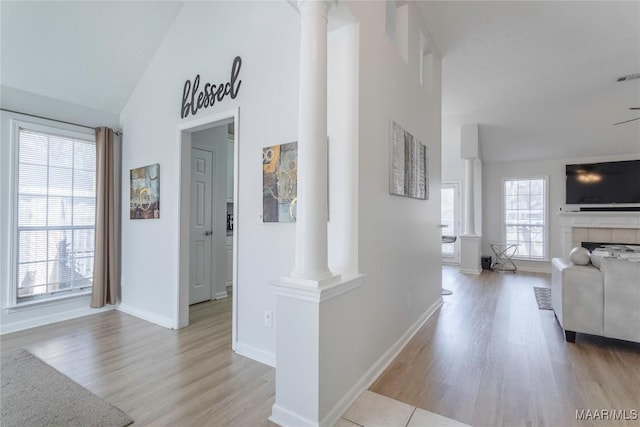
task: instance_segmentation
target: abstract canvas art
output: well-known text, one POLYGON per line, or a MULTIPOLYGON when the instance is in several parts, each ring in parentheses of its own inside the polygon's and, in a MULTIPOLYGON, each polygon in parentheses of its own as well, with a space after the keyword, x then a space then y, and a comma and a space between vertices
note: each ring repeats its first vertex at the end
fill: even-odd
POLYGON ((130 219, 152 219, 160 217, 160 191, 159 164, 155 164, 130 170, 130 219))
POLYGON ((396 195, 414 198, 424 200, 428 200, 428 150, 427 146, 418 140, 411 134, 396 123, 392 121, 390 132, 390 153, 391 157, 390 172, 390 193, 396 195))
POLYGON ((297 184, 298 143, 293 142, 284 144, 263 148, 263 222, 295 222, 296 218, 297 184))

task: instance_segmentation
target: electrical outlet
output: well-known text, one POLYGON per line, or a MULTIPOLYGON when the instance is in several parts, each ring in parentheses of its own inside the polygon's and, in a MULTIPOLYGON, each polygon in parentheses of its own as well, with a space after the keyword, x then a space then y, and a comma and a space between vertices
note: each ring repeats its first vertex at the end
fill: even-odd
POLYGON ((265 310, 264 313, 264 325, 268 327, 272 327, 272 311, 269 311, 265 310))

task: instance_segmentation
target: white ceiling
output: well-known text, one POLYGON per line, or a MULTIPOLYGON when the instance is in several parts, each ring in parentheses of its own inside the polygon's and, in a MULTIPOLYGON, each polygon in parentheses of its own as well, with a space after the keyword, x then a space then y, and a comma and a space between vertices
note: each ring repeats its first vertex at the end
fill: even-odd
MULTIPOLYGON (((488 161, 640 153, 640 120, 614 127, 612 123, 639 116, 639 111, 629 111, 627 107, 640 106, 640 80, 616 84, 617 76, 640 72, 640 2, 573 2, 569 1, 513 2, 498 1, 444 2, 419 1, 418 5, 443 56, 443 143, 459 145, 459 126, 479 123, 483 160, 488 161)), ((182 2, 148 1, 101 1, 39 2, 2 0, 1 5, 1 50, 0 73, 2 85, 114 113, 120 112, 182 6, 182 2)))
POLYGON ((443 144, 459 144, 459 127, 465 124, 479 124, 482 156, 484 161, 580 157, 614 154, 640 153, 640 121, 612 127, 612 123, 640 116, 640 112, 627 110, 630 106, 640 107, 640 80, 616 83, 616 77, 640 72, 640 2, 584 2, 562 1, 527 2, 480 1, 464 2, 432 2, 420 1, 419 7, 443 56, 443 144))
POLYGON ((120 113, 125 104, 182 6, 183 2, 143 1, 3 1, 1 3, 1 50, 0 73, 2 85, 113 113, 120 113))

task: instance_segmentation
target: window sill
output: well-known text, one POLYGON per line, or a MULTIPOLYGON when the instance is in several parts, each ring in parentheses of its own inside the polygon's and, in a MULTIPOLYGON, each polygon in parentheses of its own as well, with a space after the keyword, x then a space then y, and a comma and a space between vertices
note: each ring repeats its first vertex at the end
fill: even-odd
POLYGON ((19 303, 5 307, 8 313, 18 312, 26 310, 35 309, 55 305, 62 304, 73 300, 86 299, 91 296, 91 291, 75 294, 55 297, 39 300, 23 302, 24 303, 19 303))

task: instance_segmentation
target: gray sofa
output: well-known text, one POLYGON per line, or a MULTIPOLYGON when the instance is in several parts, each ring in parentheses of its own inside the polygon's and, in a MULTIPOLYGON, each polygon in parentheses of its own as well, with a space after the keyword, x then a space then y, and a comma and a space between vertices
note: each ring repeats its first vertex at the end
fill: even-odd
POLYGON ((564 330, 567 342, 575 342, 576 333, 584 333, 636 342, 640 342, 640 262, 636 262, 612 257, 602 258, 600 269, 592 265, 575 265, 568 259, 556 258, 552 259, 552 304, 557 320, 564 330))

